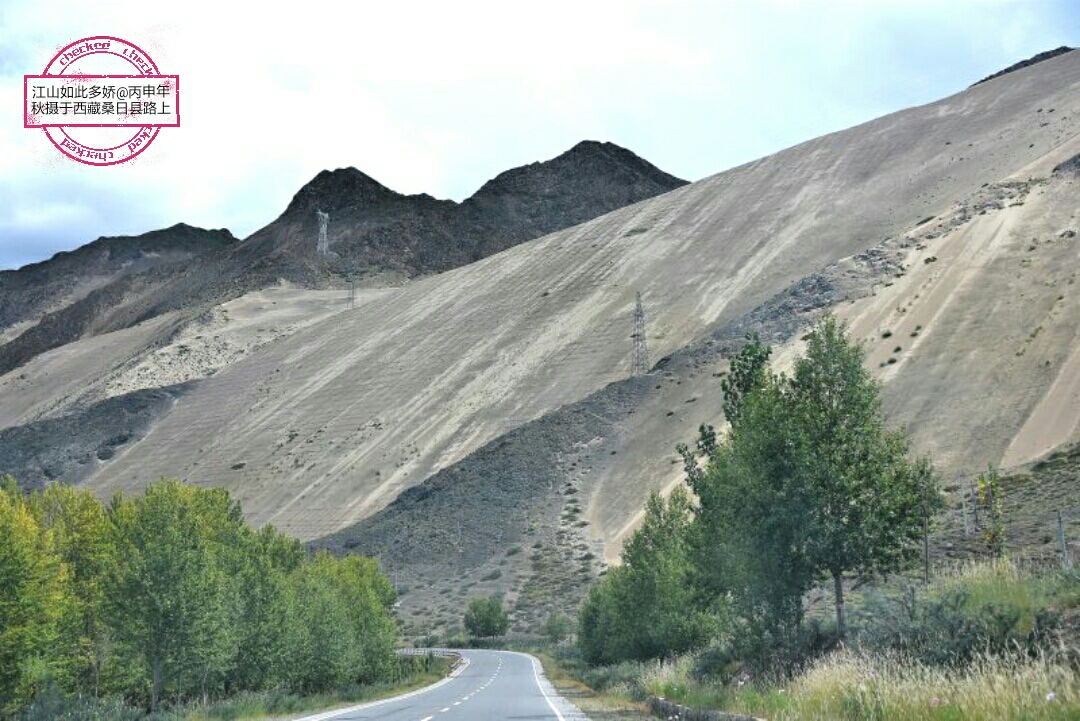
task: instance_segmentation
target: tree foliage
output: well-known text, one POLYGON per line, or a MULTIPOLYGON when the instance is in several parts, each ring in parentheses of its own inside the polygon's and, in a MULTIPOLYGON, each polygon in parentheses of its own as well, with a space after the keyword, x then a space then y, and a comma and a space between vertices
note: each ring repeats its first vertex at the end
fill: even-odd
POLYGON ((798 423, 798 438, 791 440, 801 467, 801 482, 809 491, 806 533, 808 559, 817 573, 827 575, 834 581, 838 631, 845 634, 841 576, 849 571, 863 577, 895 571, 914 560, 922 533, 925 494, 923 476, 917 464, 909 459, 909 441, 905 432, 888 428, 881 406, 880 385, 867 371, 863 346, 849 340, 842 325, 830 315, 810 334, 806 355, 799 360, 788 388, 789 406, 798 423))
POLYGON ((625 544, 622 565, 593 587, 581 610, 578 642, 586 659, 594 663, 660 656, 698 644, 709 624, 695 621, 694 613, 716 618, 719 612, 729 613, 726 634, 791 658, 788 647, 803 634, 803 598, 820 579, 833 581, 838 633, 844 635, 843 578, 849 574, 860 578, 897 571, 915 558, 929 518, 942 505, 929 460, 911 458, 907 434, 888 426, 881 407, 880 386, 865 367, 865 351, 836 319, 828 316, 807 335, 807 347, 790 377, 769 370, 770 349, 750 335, 722 382, 723 409, 731 432, 721 441, 711 426, 702 425, 695 452, 678 446, 697 505, 678 495, 667 510, 658 498, 649 499, 644 526, 625 544))
POLYGON ((355 684, 393 680, 400 675, 400 662, 394 651, 397 635, 389 610, 395 600, 393 588, 372 559, 353 556, 338 560, 323 552, 310 559, 299 543, 268 526, 255 531, 245 523, 239 506, 224 490, 199 488, 163 479, 137 498, 118 496, 106 507, 86 491, 57 485, 25 497, 10 480, 0 487, 0 716, 15 714, 48 685, 68 694, 120 696, 155 710, 164 701, 206 700, 239 691, 276 688, 286 692, 325 692, 355 684))
POLYGON ((57 551, 55 534, 41 524, 21 498, 13 482, 6 481, 0 496, 0 713, 12 713, 33 695, 36 683, 48 674, 61 674, 65 672, 62 631, 73 605, 70 573, 57 551))
POLYGON ((541 630, 544 636, 553 644, 559 644, 567 637, 570 631, 570 621, 568 617, 558 611, 552 611, 544 623, 541 630))
POLYGON ((666 503, 657 493, 649 497, 643 524, 627 541, 622 553, 622 564, 610 570, 602 581, 593 586, 579 614, 578 643, 586 659, 593 663, 609 663, 623 660, 663 657, 693 648, 708 639, 708 616, 693 604, 694 591, 687 533, 691 517, 691 500, 683 489, 677 488, 666 503))
POLYGON ((992 556, 999 558, 1005 556, 1005 529, 1003 503, 1003 493, 1000 477, 996 468, 991 465, 985 473, 981 473, 976 481, 976 503, 978 508, 983 510, 986 520, 982 525, 981 534, 983 540, 992 556))
POLYGON ((492 638, 504 635, 510 626, 508 616, 503 606, 503 597, 499 594, 494 594, 488 597, 478 597, 471 600, 468 606, 463 620, 466 631, 474 638, 492 638))
POLYGON ((727 376, 721 380, 721 388, 723 396, 722 406, 725 417, 733 427, 738 423, 741 409, 746 397, 765 383, 768 360, 771 355, 771 348, 762 344, 757 333, 747 334, 744 346, 732 361, 727 376))

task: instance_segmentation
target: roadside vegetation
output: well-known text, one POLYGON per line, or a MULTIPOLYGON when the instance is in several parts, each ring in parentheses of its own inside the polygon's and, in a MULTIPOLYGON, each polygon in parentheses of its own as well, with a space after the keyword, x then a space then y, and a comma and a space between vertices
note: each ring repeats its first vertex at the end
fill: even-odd
POLYGON ((789 378, 768 368, 769 350, 751 336, 722 382, 724 411, 732 429, 724 439, 704 425, 694 450, 680 446, 690 488, 649 499, 643 524, 624 546, 622 561, 594 585, 580 611, 575 648, 562 647, 559 659, 595 690, 640 700, 652 694, 692 706, 792 719, 1018 718, 1076 718, 1080 710, 1080 658, 1074 642, 1080 606, 1080 580, 1075 571, 1023 566, 1006 557, 1000 478, 992 468, 977 479, 983 520, 981 559, 936 570, 932 581, 925 575, 935 517, 946 505, 930 460, 913 456, 906 433, 889 427, 881 409, 880 386, 866 370, 864 350, 837 320, 827 316, 807 337, 807 349, 789 378))
POLYGON ((299 543, 268 526, 254 531, 244 520, 239 505, 222 489, 198 488, 163 478, 138 497, 117 496, 106 506, 88 492, 59 484, 25 496, 9 477, 0 493, 0 718, 140 718, 147 713, 173 709, 176 717, 196 717, 217 707, 227 717, 297 710, 312 703, 365 697, 392 684, 406 683, 434 670, 430 659, 406 659, 394 653, 398 634, 390 613, 395 591, 372 559, 354 556, 338 560, 324 552, 310 557, 299 543))
POLYGON ((503 600, 501 595, 495 594, 488 597, 477 597, 470 602, 463 618, 464 627, 473 639, 493 639, 505 635, 509 627, 509 621, 507 613, 503 606, 503 600))

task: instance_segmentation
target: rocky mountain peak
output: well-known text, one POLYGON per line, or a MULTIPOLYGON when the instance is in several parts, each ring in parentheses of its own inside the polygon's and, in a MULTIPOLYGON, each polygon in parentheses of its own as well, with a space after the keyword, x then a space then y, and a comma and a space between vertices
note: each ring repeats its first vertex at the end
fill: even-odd
POLYGON ((348 167, 332 170, 322 170, 296 193, 285 212, 288 217, 298 214, 312 213, 317 209, 330 213, 348 208, 352 209, 379 204, 387 200, 400 197, 400 195, 354 167, 348 167))
POLYGON ((664 172, 627 149, 610 142, 584 140, 549 161, 537 162, 505 171, 486 183, 468 200, 478 203, 508 194, 571 195, 582 191, 597 192, 604 195, 611 190, 605 186, 616 184, 628 189, 633 188, 630 194, 646 197, 680 187, 688 182, 664 172))

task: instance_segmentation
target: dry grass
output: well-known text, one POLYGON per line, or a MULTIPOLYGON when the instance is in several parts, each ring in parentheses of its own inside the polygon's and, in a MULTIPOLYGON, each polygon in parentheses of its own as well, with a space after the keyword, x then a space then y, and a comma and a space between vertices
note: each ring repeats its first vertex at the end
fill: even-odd
POLYGON ((897 656, 840 652, 822 659, 785 689, 778 689, 756 697, 753 693, 738 694, 734 707, 749 713, 765 713, 770 719, 850 719, 857 720, 886 719, 902 721, 908 719, 1080 719, 1080 676, 1065 663, 1053 658, 983 658, 963 669, 949 670, 915 663, 897 656))
POLYGON ((535 651, 530 651, 540 659, 546 676, 559 693, 569 700, 594 721, 645 721, 652 718, 644 704, 631 699, 627 689, 608 689, 602 692, 596 691, 583 682, 551 655, 535 651))

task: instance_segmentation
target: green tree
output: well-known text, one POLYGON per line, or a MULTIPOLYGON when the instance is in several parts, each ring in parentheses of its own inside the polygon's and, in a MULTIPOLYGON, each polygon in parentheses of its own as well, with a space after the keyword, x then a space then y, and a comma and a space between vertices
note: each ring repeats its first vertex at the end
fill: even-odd
POLYGON ((979 475, 977 479, 977 504, 986 512, 987 520, 982 530, 982 537, 991 555, 996 558, 1002 558, 1005 554, 1005 527, 1003 505, 1003 493, 999 473, 995 467, 990 466, 986 472, 979 475))
POLYGON ((186 689, 197 687, 203 703, 208 703, 211 687, 220 686, 233 664, 238 644, 239 618, 243 612, 242 597, 238 582, 248 559, 244 553, 245 538, 251 531, 246 526, 240 504, 233 501, 226 489, 183 486, 192 493, 188 499, 198 525, 198 532, 209 563, 209 578, 205 588, 208 594, 203 597, 205 611, 190 631, 192 642, 181 656, 186 689))
POLYGON ((74 607, 70 592, 70 571, 56 550, 54 533, 40 525, 11 478, 3 478, 0 493, 0 714, 15 712, 34 695, 38 683, 63 673, 64 661, 61 644, 61 629, 74 607))
POLYGON ((242 690, 254 690, 277 685, 284 686, 288 681, 293 660, 289 658, 290 623, 293 618, 290 606, 289 578, 307 559, 300 541, 283 535, 270 525, 245 535, 243 547, 245 559, 237 579, 243 612, 238 619, 236 660, 232 678, 235 688, 242 690))
MULTIPOLYGON (((722 405, 725 416, 732 428, 738 422, 741 408, 747 396, 762 386, 769 379, 768 362, 772 349, 762 344, 756 332, 746 335, 746 342, 732 361, 727 376, 721 381, 722 405)), ((719 448, 714 426, 703 424, 699 428, 699 437, 696 444, 696 455, 684 444, 677 444, 676 449, 682 458, 689 485, 694 488, 704 481, 705 472, 698 461, 702 457, 708 464, 714 460, 719 448)))
POLYGON ((753 390, 742 396, 738 418, 725 442, 721 444, 703 477, 693 487, 700 505, 690 532, 703 604, 712 599, 731 598, 740 617, 746 622, 759 650, 786 643, 795 637, 803 618, 802 598, 814 583, 814 571, 807 554, 809 490, 801 482, 797 419, 791 414, 785 390, 786 380, 766 373, 753 390))
MULTIPOLYGON (((389 677, 393 674, 396 662, 394 651, 396 640, 396 627, 389 611, 396 600, 396 594, 388 578, 380 572, 377 562, 373 559, 354 555, 336 561, 336 580, 339 594, 345 604, 350 631, 360 658, 352 670, 351 680, 361 683, 370 683, 389 677)), ((503 625, 499 634, 506 633, 505 614, 503 614, 503 625)))
POLYGON ((802 598, 821 575, 833 581, 838 633, 845 634, 843 575, 849 573, 866 576, 894 571, 914 559, 929 515, 940 507, 941 496, 927 488, 934 478, 928 461, 911 461, 906 433, 888 428, 881 406, 879 385, 866 369, 864 348, 848 339, 845 328, 834 318, 828 316, 809 333, 806 354, 797 360, 792 378, 773 374, 764 364, 769 352, 750 342, 733 362, 733 374, 723 386, 725 412, 732 420, 730 436, 718 447, 706 472, 690 479, 700 505, 694 535, 703 593, 708 597, 729 594, 736 599, 741 614, 759 634, 779 639, 792 637, 802 621, 802 598))
POLYGON ((838 633, 842 638, 846 630, 842 578, 844 573, 853 572, 861 577, 892 572, 910 563, 917 555, 928 496, 925 487, 925 474, 909 456, 909 438, 903 430, 889 429, 881 404, 880 384, 867 370, 863 345, 848 338, 845 326, 829 315, 809 335, 806 355, 797 361, 789 392, 792 413, 800 425, 799 437, 793 445, 799 449, 801 478, 809 492, 806 545, 809 561, 815 569, 833 579, 838 633))
POLYGON ((610 570, 603 580, 591 589, 579 617, 579 645, 587 659, 594 663, 607 663, 625 660, 663 657, 691 649, 707 640, 710 627, 708 614, 696 605, 688 534, 692 513, 690 497, 683 488, 676 488, 667 502, 655 493, 650 496, 642 525, 624 545, 621 565, 610 570))
POLYGON ((102 672, 108 656, 109 639, 104 610, 105 584, 116 555, 107 515, 101 503, 88 491, 60 484, 50 484, 40 493, 35 493, 26 500, 42 528, 51 530, 57 552, 70 571, 73 613, 65 630, 66 655, 74 681, 97 697, 100 693, 102 672))
POLYGON ((733 427, 738 423, 741 409, 746 397, 765 383, 768 373, 768 361, 771 354, 771 347, 761 344, 759 336, 755 333, 746 335, 746 342, 732 361, 727 376, 721 380, 721 388, 723 397, 722 406, 726 418, 733 427))
POLYGON ((501 594, 494 594, 488 597, 478 597, 471 600, 467 608, 464 618, 464 625, 468 633, 475 638, 492 638, 504 635, 509 628, 509 620, 503 605, 503 600, 501 594))
POLYGON ((351 672, 360 659, 354 640, 345 602, 341 595, 335 578, 334 559, 324 551, 296 570, 290 579, 290 641, 287 655, 293 665, 290 684, 297 691, 307 694, 327 692, 346 684, 351 672))
POLYGON ((167 680, 180 692, 193 676, 205 682, 210 673, 220 671, 230 657, 234 641, 231 632, 231 589, 223 560, 223 539, 233 537, 243 518, 222 489, 198 489, 173 480, 164 479, 147 487, 144 497, 127 500, 118 495, 109 508, 119 560, 107 590, 110 627, 117 637, 141 654, 151 677, 151 709, 156 713, 167 680))
POLYGON ((290 607, 288 659, 293 668, 291 685, 304 693, 324 692, 353 683, 367 683, 392 678, 397 668, 394 653, 396 630, 389 611, 394 601, 394 589, 372 559, 354 556, 338 560, 325 551, 319 551, 311 561, 298 567, 290 577, 290 607))
POLYGON ((273 688, 312 693, 399 678, 402 667, 395 654, 396 628, 389 613, 396 594, 374 560, 357 556, 337 560, 324 551, 309 560, 301 544, 268 527, 255 531, 245 524, 240 508, 223 489, 196 488, 166 478, 149 486, 142 497, 116 496, 107 509, 86 491, 56 484, 24 497, 12 479, 0 479, 0 718, 20 713, 32 701, 37 716, 57 716, 68 704, 64 694, 118 694, 130 700, 146 699, 155 713, 166 696, 182 701, 201 695, 204 702, 221 693, 273 688))
POLYGON ((541 630, 544 635, 551 643, 556 645, 562 642, 568 636, 570 629, 570 621, 565 615, 554 609, 548 616, 543 625, 541 630))
POLYGON ((632 591, 629 569, 623 566, 615 566, 609 570, 602 580, 593 584, 579 611, 577 644, 586 662, 594 665, 615 663, 634 657, 633 640, 637 629, 636 620, 623 613, 623 609, 630 606, 629 597, 632 591))

